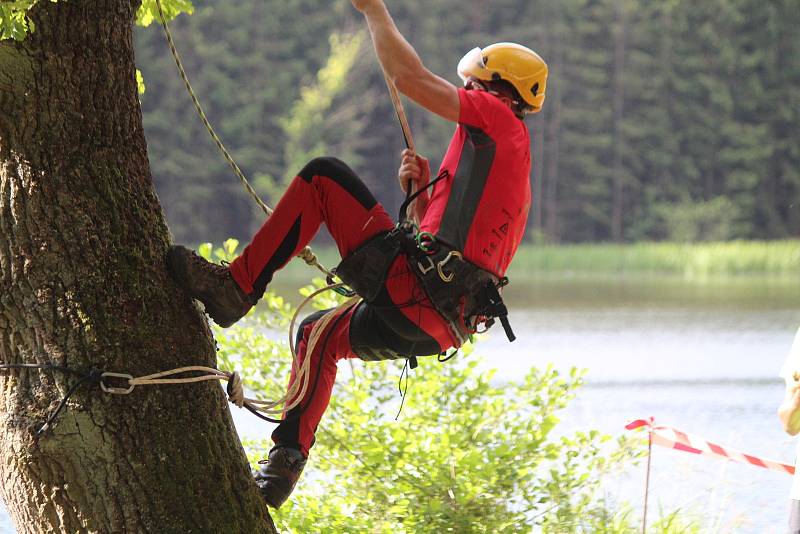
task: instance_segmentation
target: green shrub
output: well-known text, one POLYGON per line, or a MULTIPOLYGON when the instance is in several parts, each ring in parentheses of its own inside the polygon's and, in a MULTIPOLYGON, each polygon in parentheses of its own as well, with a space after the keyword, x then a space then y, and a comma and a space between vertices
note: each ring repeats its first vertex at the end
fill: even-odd
MULTIPOLYGON (((338 378, 330 406, 320 426, 308 466, 292 498, 273 515, 280 531, 297 533, 518 533, 534 531, 548 533, 632 533, 641 531, 629 506, 624 504, 615 509, 602 498, 603 478, 617 475, 644 454, 639 437, 613 439, 594 430, 565 434, 558 431, 559 413, 573 399, 585 372, 574 369, 564 376, 550 366, 532 369, 517 381, 502 384, 493 378, 494 371, 480 371, 478 358, 467 345, 462 356, 441 365, 435 358, 420 358, 420 367, 411 372, 405 402, 399 397, 398 380, 403 365, 398 362, 340 362, 351 371, 338 378)), ((240 371, 252 398, 276 399, 284 395, 291 359, 286 339, 275 340, 275 331, 285 331, 295 310, 282 298, 268 291, 258 310, 232 329, 215 329, 221 369, 240 371)), ((695 532, 694 525, 675 512, 654 523, 651 532, 695 532)), ((264 457, 271 445, 266 439, 244 442, 252 464, 264 457)), ((237 243, 229 240, 223 249, 201 246, 204 256, 232 260, 237 243)), ((323 308, 335 305, 341 298, 331 292, 316 305, 323 308)), ((319 280, 303 290, 304 295, 324 284, 319 280)))

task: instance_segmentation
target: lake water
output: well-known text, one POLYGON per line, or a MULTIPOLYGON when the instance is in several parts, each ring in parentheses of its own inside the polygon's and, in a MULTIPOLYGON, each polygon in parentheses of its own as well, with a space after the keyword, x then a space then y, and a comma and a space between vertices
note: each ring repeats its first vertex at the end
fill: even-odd
MULTIPOLYGON (((783 396, 783 382, 776 376, 800 323, 800 283, 796 280, 751 279, 694 283, 671 279, 640 278, 624 280, 614 279, 546 277, 535 282, 511 284, 506 295, 518 341, 509 344, 498 325, 475 350, 489 356, 486 364, 499 369, 498 380, 512 380, 529 367, 553 362, 560 370, 575 366, 589 368, 586 384, 568 409, 562 413, 563 431, 595 428, 615 436, 625 432, 623 427, 630 419, 654 416, 656 421, 757 456, 793 463, 795 442, 782 432, 775 412, 783 396)), ((700 518, 709 532, 782 533, 786 522, 790 476, 764 469, 653 447, 649 513, 651 520, 663 510, 679 508, 700 518)), ((624 477, 606 482, 606 496, 612 502, 629 501, 640 514, 645 473, 643 464, 624 477)), ((262 437, 270 431, 259 421, 253 421, 244 411, 234 410, 237 426, 244 437, 262 437)), ((1 514, 0 533, 15 532, 5 515, 1 514)))
MULTIPOLYGON (((623 425, 631 419, 653 416, 659 422, 756 456, 794 463, 794 441, 781 430, 775 411, 783 396, 783 382, 777 376, 800 322, 800 285, 797 280, 775 281, 755 280, 693 284, 677 281, 640 280, 605 284, 587 280, 540 282, 524 293, 540 297, 533 307, 520 307, 514 314, 514 324, 523 334, 515 344, 507 344, 498 331, 479 349, 493 355, 491 363, 511 378, 529 364, 551 361, 565 369, 573 365, 590 369, 585 386, 563 416, 563 425, 572 429, 596 428, 615 435, 625 432, 623 425)), ((784 533, 791 476, 763 469, 656 447, 653 451, 649 513, 651 519, 661 510, 681 509, 697 515, 710 532, 784 533)), ((628 500, 642 509, 645 471, 643 466, 607 489, 609 500, 628 500)))

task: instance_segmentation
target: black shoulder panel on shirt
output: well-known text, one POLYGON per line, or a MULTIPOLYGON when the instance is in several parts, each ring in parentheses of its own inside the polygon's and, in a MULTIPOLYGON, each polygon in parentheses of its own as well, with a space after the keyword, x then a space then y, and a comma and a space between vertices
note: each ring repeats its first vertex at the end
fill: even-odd
POLYGON ((496 143, 482 130, 476 127, 464 126, 468 133, 454 177, 444 214, 436 237, 459 250, 463 251, 466 244, 468 234, 483 193, 494 159, 496 151, 496 143))

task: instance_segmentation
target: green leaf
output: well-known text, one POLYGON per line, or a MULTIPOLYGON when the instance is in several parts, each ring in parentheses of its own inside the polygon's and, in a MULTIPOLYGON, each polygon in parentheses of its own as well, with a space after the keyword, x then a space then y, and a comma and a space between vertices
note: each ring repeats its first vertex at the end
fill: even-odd
POLYGON ((4 2, 0 3, 0 40, 7 39, 13 39, 19 41, 23 40, 27 34, 35 29, 32 21, 28 18, 27 14, 28 10, 36 4, 38 0, 16 0, 18 1, 4 2))
POLYGON ((203 258, 210 261, 213 249, 213 245, 210 243, 203 243, 198 246, 197 253, 203 258))
MULTIPOLYGON (((182 13, 192 14, 194 10, 194 6, 190 0, 160 0, 164 15, 168 22, 182 13)), ((140 25, 146 27, 155 21, 161 20, 156 0, 143 0, 141 5, 137 13, 136 22, 140 25)))
POLYGON ((146 89, 144 79, 142 74, 140 70, 136 68, 136 76, 137 88, 138 92, 140 95, 144 94, 146 89))

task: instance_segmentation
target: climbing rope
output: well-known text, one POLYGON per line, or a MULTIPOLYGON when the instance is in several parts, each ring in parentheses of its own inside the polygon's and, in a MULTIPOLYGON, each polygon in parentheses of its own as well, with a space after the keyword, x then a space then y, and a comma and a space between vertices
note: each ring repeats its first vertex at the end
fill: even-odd
MULTIPOLYGON (((350 298, 315 323, 309 337, 307 352, 302 364, 298 364, 298 358, 293 340, 294 328, 300 309, 319 294, 332 287, 325 287, 310 294, 296 311, 291 321, 289 334, 292 357, 292 368, 295 378, 283 397, 275 401, 267 401, 245 397, 243 380, 238 372, 228 372, 205 366, 186 366, 156 373, 135 377, 131 374, 93 369, 88 372, 81 372, 65 366, 51 364, 11 363, 0 362, 0 370, 23 369, 33 369, 57 371, 77 378, 33 436, 37 440, 50 427, 72 396, 83 383, 97 384, 106 394, 125 395, 132 393, 137 386, 184 384, 215 380, 229 382, 226 389, 230 402, 240 408, 244 408, 260 418, 277 423, 282 421, 268 416, 282 416, 299 405, 305 397, 310 381, 310 364, 313 352, 326 329, 331 322, 337 322, 354 306, 361 300, 357 297, 350 298), (186 373, 203 373, 198 375, 186 377, 186 373)), ((327 336, 323 342, 323 350, 328 340, 327 336)), ((313 387, 316 388, 316 378, 313 387)))
MULTIPOLYGON (((128 387, 122 388, 106 387, 101 381, 101 385, 106 393, 125 394, 129 393, 138 385, 182 384, 210 380, 228 381, 228 390, 229 399, 240 408, 246 408, 257 416, 272 422, 280 422, 268 416, 285 414, 302 402, 309 385, 310 355, 299 365, 294 345, 293 329, 297 317, 301 309, 314 297, 324 291, 331 289, 352 298, 354 293, 346 291, 345 285, 333 283, 334 274, 320 263, 310 247, 306 246, 298 255, 307 264, 315 267, 325 275, 330 285, 313 293, 297 309, 290 325, 289 340, 292 356, 292 371, 296 375, 284 397, 275 401, 266 401, 244 397, 242 381, 238 373, 229 373, 206 367, 191 366, 140 377, 132 377, 126 374, 116 373, 106 373, 105 377, 113 377, 127 380, 128 387), (207 373, 199 377, 181 378, 167 378, 190 371, 199 371, 207 373)), ((247 192, 259 206, 268 218, 274 211, 262 201, 222 142, 207 117, 191 85, 170 31, 160 0, 156 0, 160 20, 169 48, 182 80, 198 115, 212 139, 247 192)), ((357 302, 358 298, 354 297, 315 324, 312 331, 307 354, 311 354, 327 325, 357 302)), ((399 100, 395 89, 391 98, 399 100)), ((404 134, 408 130, 407 122, 404 126, 404 134)), ((394 85, 387 79, 391 89, 394 85)), ((409 131, 407 140, 411 137, 409 131)))
POLYGON ((415 145, 408 120, 398 91, 395 84, 384 71, 384 77, 394 109, 401 127, 405 143, 407 148, 416 153, 415 145))
MULTIPOLYGON (((161 23, 172 55, 188 93, 201 120, 214 142, 245 189, 268 217, 272 215, 273 210, 262 201, 226 148, 212 126, 205 113, 192 87, 182 63, 164 14, 160 0, 156 0, 161 23)), ((310 247, 308 245, 297 255, 309 265, 315 267, 328 277, 333 277, 332 273, 320 263, 310 247)))

